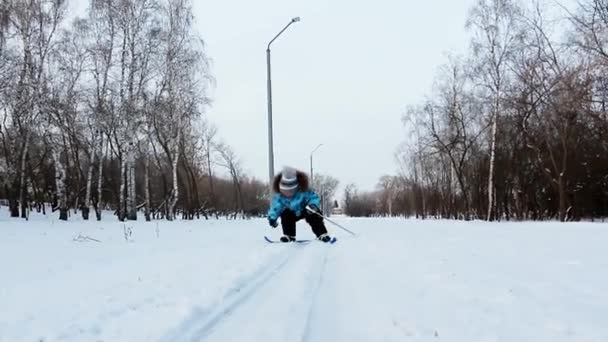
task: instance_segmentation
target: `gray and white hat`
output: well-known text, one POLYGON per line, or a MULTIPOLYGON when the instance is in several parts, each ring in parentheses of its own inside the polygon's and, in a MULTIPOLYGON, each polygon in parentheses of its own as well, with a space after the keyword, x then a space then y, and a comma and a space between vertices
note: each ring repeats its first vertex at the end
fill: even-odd
POLYGON ((281 173, 281 178, 280 182, 279 187, 281 191, 292 191, 296 189, 298 187, 297 172, 294 168, 288 167, 284 167, 281 173))

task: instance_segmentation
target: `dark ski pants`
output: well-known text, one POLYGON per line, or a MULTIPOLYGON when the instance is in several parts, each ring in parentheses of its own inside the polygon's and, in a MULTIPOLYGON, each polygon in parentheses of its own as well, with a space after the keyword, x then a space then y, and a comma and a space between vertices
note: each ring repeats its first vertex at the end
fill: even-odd
POLYGON ((327 230, 323 222, 323 218, 317 215, 309 213, 305 211, 301 217, 297 217, 293 211, 286 209, 281 215, 281 222, 284 235, 296 237, 296 222, 303 219, 310 225, 314 234, 318 237, 324 234, 327 234, 327 230))

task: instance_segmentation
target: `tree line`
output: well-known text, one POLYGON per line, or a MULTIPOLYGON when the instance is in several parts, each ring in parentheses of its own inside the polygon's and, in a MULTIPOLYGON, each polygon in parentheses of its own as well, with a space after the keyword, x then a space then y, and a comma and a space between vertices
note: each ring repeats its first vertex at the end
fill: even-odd
POLYGON ((470 47, 464 56, 450 56, 447 62, 439 71, 433 88, 423 101, 409 107, 403 118, 407 138, 397 152, 400 169, 398 175, 382 177, 376 191, 360 193, 354 185, 346 188, 344 199, 346 212, 356 216, 397 215, 462 219, 507 220, 529 220, 558 219, 562 221, 608 216, 608 77, 608 3, 604 0, 581 0, 575 10, 557 4, 557 11, 540 3, 511 0, 479 0, 469 13, 466 25, 471 39, 470 47))
POLYGON ((267 209, 268 185, 246 175, 234 151, 217 137, 217 130, 203 116, 210 103, 207 93, 214 81, 210 72, 204 41, 193 29, 194 19, 191 0, 90 0, 85 16, 67 22, 68 3, 63 0, 0 0, 0 198, 7 200, 12 217, 28 217, 31 210, 46 211, 46 203, 52 203, 52 211, 58 211, 60 220, 68 220, 73 209, 88 220, 92 210, 100 221, 103 210, 112 210, 120 220, 136 220, 142 213, 147 221, 156 218, 174 219, 178 215, 188 219, 209 215, 233 217, 259 215, 267 209))

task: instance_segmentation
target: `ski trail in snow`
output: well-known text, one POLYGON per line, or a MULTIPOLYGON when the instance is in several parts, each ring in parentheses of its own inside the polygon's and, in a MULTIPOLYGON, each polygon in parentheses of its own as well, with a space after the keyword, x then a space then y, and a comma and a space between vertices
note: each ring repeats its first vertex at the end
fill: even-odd
POLYGON ((176 341, 197 341, 201 340, 220 322, 227 317, 252 296, 266 283, 278 274, 281 269, 285 267, 296 254, 301 253, 303 246, 294 246, 296 250, 289 250, 276 262, 265 265, 246 278, 242 280, 230 291, 226 295, 221 304, 217 307, 211 310, 204 310, 200 308, 195 308, 187 318, 177 327, 176 327, 159 340, 163 342, 176 341))
POLYGON ((331 254, 327 259, 324 273, 318 284, 318 290, 313 302, 309 316, 308 328, 301 341, 306 342, 340 341, 357 342, 377 341, 390 342, 398 342, 411 339, 411 334, 407 329, 397 326, 393 317, 394 313, 390 304, 394 299, 391 295, 394 291, 392 286, 388 286, 394 274, 402 271, 384 268, 381 260, 370 258, 368 251, 374 251, 375 247, 370 246, 367 242, 354 241, 340 245, 339 249, 333 250, 331 254))
POLYGON ((318 279, 314 287, 313 293, 312 297, 310 301, 310 305, 306 319, 305 327, 301 341, 306 342, 310 341, 311 322, 315 313, 316 303, 318 299, 318 294, 322 284, 327 265, 329 253, 329 249, 325 254, 323 260, 323 264, 319 273, 318 279))
POLYGON ((199 329, 180 340, 193 341, 263 341, 268 342, 281 341, 298 341, 307 335, 308 321, 313 311, 312 307, 326 264, 328 250, 332 247, 319 243, 314 243, 303 248, 269 281, 258 287, 256 291, 228 314, 217 318, 215 324, 209 326, 204 329, 199 329))

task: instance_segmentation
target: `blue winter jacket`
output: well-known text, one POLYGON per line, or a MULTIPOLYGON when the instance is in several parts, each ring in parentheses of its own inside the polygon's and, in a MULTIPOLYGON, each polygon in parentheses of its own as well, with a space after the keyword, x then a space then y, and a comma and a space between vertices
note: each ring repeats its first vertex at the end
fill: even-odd
POLYGON ((307 205, 315 205, 320 208, 320 198, 314 191, 298 191, 290 198, 278 193, 273 196, 271 205, 268 214, 268 219, 277 220, 281 215, 285 209, 289 209, 294 212, 297 217, 302 217, 307 205))

